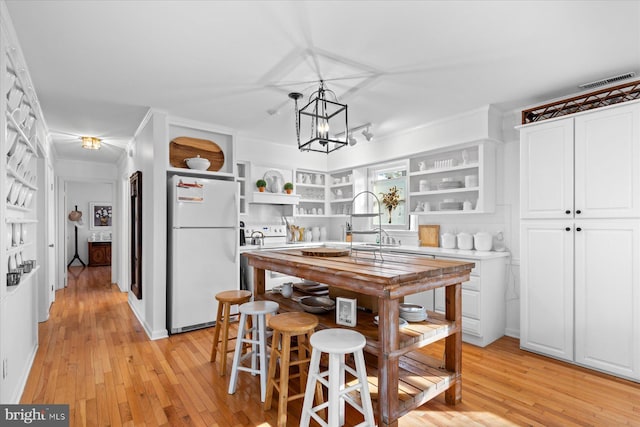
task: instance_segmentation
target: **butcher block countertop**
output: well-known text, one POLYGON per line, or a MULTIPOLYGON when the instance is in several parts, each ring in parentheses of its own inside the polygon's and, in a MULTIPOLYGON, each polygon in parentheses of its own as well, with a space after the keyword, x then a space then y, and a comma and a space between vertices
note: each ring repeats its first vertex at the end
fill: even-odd
MULTIPOLYGON (((446 403, 453 405, 461 401, 462 382, 461 361, 461 283, 468 280, 474 263, 463 261, 441 260, 415 255, 383 253, 383 260, 370 253, 360 253, 356 256, 325 257, 304 255, 301 249, 263 250, 244 253, 250 265, 254 267, 254 298, 259 299, 272 299, 280 304, 280 312, 300 310, 300 306, 294 301, 272 292, 265 293, 265 270, 271 270, 378 298, 378 326, 373 321, 373 314, 358 312, 356 329, 365 335, 367 342, 365 351, 375 357, 367 367, 378 426, 398 426, 398 418, 444 392, 446 403), (444 316, 429 312, 428 320, 408 324, 406 328, 399 329, 399 303, 404 296, 432 289, 445 286, 446 311, 444 316), (446 345, 443 360, 429 358, 415 350, 443 339, 446 345)), ((346 327, 335 324, 335 312, 318 316, 321 328, 346 327)))

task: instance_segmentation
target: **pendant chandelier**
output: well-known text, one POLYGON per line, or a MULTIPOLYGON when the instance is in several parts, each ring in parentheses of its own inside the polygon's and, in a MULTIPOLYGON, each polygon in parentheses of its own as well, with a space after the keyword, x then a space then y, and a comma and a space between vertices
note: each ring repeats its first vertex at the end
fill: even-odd
POLYGON ((347 105, 339 103, 334 92, 325 88, 322 79, 318 91, 311 94, 309 102, 302 108, 298 109, 298 100, 304 95, 294 91, 287 96, 295 101, 296 136, 299 150, 321 152, 327 154, 347 145, 348 126, 347 115, 347 105), (343 134, 343 138, 338 138, 336 134, 343 134), (331 95, 333 100, 327 99, 327 95, 331 95))
POLYGON ((101 145, 101 139, 94 137, 89 137, 85 136, 81 138, 82 142, 82 148, 95 150, 100 149, 101 145))

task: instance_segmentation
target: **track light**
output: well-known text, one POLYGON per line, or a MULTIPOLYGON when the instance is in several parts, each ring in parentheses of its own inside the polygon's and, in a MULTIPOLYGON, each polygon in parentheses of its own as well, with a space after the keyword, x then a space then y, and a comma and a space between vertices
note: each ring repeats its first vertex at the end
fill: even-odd
POLYGON ((353 146, 357 144, 357 140, 353 135, 349 135, 348 141, 350 146, 353 146))
POLYGON ((368 140, 366 141, 371 141, 374 135, 369 131, 369 127, 368 127, 362 131, 362 135, 368 140))

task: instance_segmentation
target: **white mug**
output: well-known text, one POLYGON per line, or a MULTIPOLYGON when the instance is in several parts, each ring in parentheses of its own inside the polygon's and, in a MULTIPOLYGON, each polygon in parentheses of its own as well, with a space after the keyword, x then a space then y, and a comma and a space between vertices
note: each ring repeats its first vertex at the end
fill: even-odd
POLYGON ((290 298, 292 295, 293 291, 292 282, 286 282, 288 283, 284 283, 281 288, 281 292, 282 296, 286 298, 290 298))

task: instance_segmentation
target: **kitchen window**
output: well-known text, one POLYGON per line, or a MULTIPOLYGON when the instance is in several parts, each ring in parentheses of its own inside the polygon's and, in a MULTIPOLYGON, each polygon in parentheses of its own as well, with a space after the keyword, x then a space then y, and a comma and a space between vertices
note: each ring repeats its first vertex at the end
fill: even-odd
MULTIPOLYGON (((371 190, 380 201, 381 225, 377 217, 373 221, 373 226, 376 227, 382 226, 383 229, 388 229, 405 230, 409 229, 409 218, 407 206, 408 188, 408 165, 406 161, 376 165, 368 169, 369 181, 371 190), (398 197, 397 205, 390 210, 382 203, 384 195, 389 193, 394 187, 397 191, 398 197)), ((378 206, 371 206, 374 212, 378 210, 378 206)))

